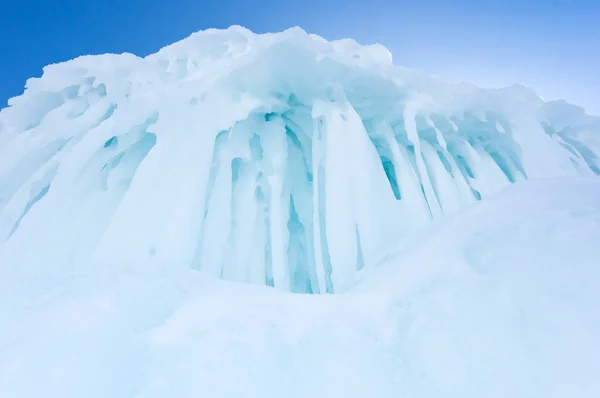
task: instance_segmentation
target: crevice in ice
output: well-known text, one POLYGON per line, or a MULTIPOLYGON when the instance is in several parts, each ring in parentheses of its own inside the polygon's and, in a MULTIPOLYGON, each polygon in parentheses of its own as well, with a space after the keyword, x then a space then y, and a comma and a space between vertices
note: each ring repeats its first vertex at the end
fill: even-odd
POLYGON ((312 154, 312 170, 313 176, 311 201, 312 201, 313 234, 315 258, 315 269, 317 277, 318 293, 332 293, 331 272, 332 272, 326 233, 326 213, 325 190, 325 175, 324 164, 326 161, 326 153, 324 153, 324 141, 325 137, 323 116, 313 120, 312 154))
MULTIPOLYGON (((240 169, 243 165, 244 161, 239 157, 235 157, 231 162, 232 182, 232 191, 236 188, 235 187, 235 184, 239 178, 240 170, 240 169)), ((232 197, 233 195, 233 191, 232 193, 232 197)), ((232 222, 234 222, 233 219, 232 222)))
MULTIPOLYGON (((205 225, 209 209, 210 201, 217 177, 219 171, 221 150, 228 140, 230 130, 223 130, 216 135, 214 145, 211 164, 209 169, 207 187, 205 191, 203 216, 203 220, 200 233, 198 240, 198 247, 201 248, 205 232, 205 225)), ((201 268, 201 264, 199 262, 194 266, 197 268, 201 268)))
POLYGON ((415 122, 417 130, 418 136, 421 141, 426 141, 435 147, 438 144, 437 139, 437 133, 434 127, 427 122, 424 116, 418 114, 415 118, 415 122))
MULTIPOLYGON (((107 191, 109 188, 109 181, 112 177, 112 172, 120 166, 124 168, 119 173, 117 183, 122 185, 125 191, 129 188, 135 171, 139 165, 155 145, 157 140, 155 133, 145 132, 136 142, 108 160, 102 168, 101 172, 103 176, 101 183, 102 190, 107 191)), ((116 143, 110 147, 116 146, 116 143)))
POLYGON ((296 284, 296 291, 316 294, 320 293, 319 279, 316 267, 315 240, 313 222, 313 213, 314 213, 312 196, 314 195, 313 175, 311 161, 311 139, 306 131, 306 127, 302 127, 299 123, 303 123, 299 119, 305 118, 305 122, 312 122, 312 118, 306 118, 305 107, 297 104, 288 112, 281 116, 285 124, 285 132, 287 139, 287 153, 285 183, 291 193, 289 198, 294 202, 290 202, 290 220, 296 220, 291 225, 299 228, 289 229, 289 235, 288 252, 293 253, 302 253, 304 263, 300 279, 306 278, 306 282, 294 282, 295 275, 290 262, 290 272, 291 282, 296 284), (298 233, 298 238, 293 237, 294 230, 298 233), (300 244, 299 248, 293 248, 293 244, 300 244))
POLYGON ((14 233, 25 216, 34 205, 46 195, 50 188, 50 185, 47 185, 40 190, 37 194, 30 199, 22 213, 20 217, 16 221, 13 226, 9 234, 7 239, 11 237, 14 233))
POLYGON ((285 129, 287 137, 291 142, 293 147, 297 149, 301 154, 303 163, 307 173, 307 177, 311 183, 313 178, 311 170, 311 153, 310 149, 311 145, 311 138, 301 126, 294 122, 292 118, 288 115, 285 114, 281 116, 285 123, 285 129))
POLYGON ((439 158, 448 174, 449 174, 453 177, 455 177, 453 173, 452 167, 443 152, 438 149, 437 151, 436 151, 439 158))
POLYGON ((265 234, 265 245, 264 249, 265 267, 265 276, 264 278, 266 286, 274 287, 273 266, 272 260, 271 231, 271 224, 269 214, 269 201, 265 197, 264 193, 261 187, 257 187, 257 200, 259 203, 263 203, 264 210, 265 234))
POLYGON ((470 188, 470 189, 472 193, 476 200, 480 201, 482 198, 480 192, 475 189, 471 187, 470 188))
POLYGON ((305 154, 305 151, 302 144, 299 139, 297 134, 286 124, 286 134, 292 143, 293 147, 294 147, 300 151, 302 155, 303 161, 306 167, 308 167, 308 161, 305 154))
MULTIPOLYGON (((420 181, 420 176, 418 172, 417 164, 415 152, 415 146, 412 144, 404 143, 400 140, 398 140, 398 143, 403 146, 406 150, 408 155, 409 155, 409 160, 413 169, 416 173, 420 181)), ((400 138, 397 135, 396 138, 400 138)))
POLYGON ((235 157, 231 162, 231 187, 230 192, 231 198, 229 211, 231 215, 229 229, 223 261, 221 269, 221 278, 225 279, 234 280, 243 274, 242 269, 244 265, 242 262, 251 262, 252 258, 246 257, 250 254, 245 249, 246 243, 251 237, 247 230, 248 226, 253 224, 251 217, 255 214, 255 206, 256 200, 252 200, 255 195, 255 190, 250 188, 250 184, 255 183, 255 176, 252 171, 251 162, 247 162, 240 157, 235 157))
POLYGON ((376 135, 373 131, 374 130, 370 125, 370 123, 363 122, 366 130, 369 135, 370 140, 378 154, 380 159, 380 162, 384 171, 389 184, 396 200, 401 200, 402 198, 401 191, 399 185, 396 169, 392 159, 393 157, 391 149, 385 139, 376 135))
POLYGON ((580 156, 578 152, 570 145, 564 142, 559 142, 559 144, 573 155, 578 158, 580 158, 580 156))
MULTIPOLYGON (((428 205, 431 200, 435 198, 435 202, 433 205, 440 208, 442 211, 445 210, 442 205, 442 201, 440 200, 440 196, 438 184, 438 177, 434 169, 431 165, 429 160, 422 151, 421 155, 423 162, 425 166, 425 170, 431 186, 434 196, 434 198, 427 198, 428 205)), ((423 184, 422 185, 424 196, 425 194, 423 184)), ((431 212, 431 205, 430 210, 431 212)))
POLYGON ((292 194, 290 196, 289 216, 287 226, 289 233, 289 239, 287 252, 288 260, 288 264, 290 268, 290 291, 297 293, 304 293, 313 294, 310 275, 307 269, 308 262, 308 257, 306 243, 305 226, 300 222, 292 194))
MULTIPOLYGON (((404 147, 408 156, 408 159, 416 177, 421 195, 421 196, 427 207, 428 212, 430 217, 434 217, 434 211, 432 208, 432 204, 427 196, 421 173, 417 164, 417 160, 415 146, 414 144, 409 143, 406 136, 396 136, 398 143, 404 147)), ((423 157, 419 153, 419 156, 423 157)), ((426 172, 428 170, 423 170, 426 172)))
POLYGON ((577 171, 577 172, 581 172, 581 167, 578 162, 573 159, 574 158, 569 157, 569 160, 571 164, 577 171))
POLYGON ((468 176, 470 178, 475 178, 475 177, 472 171, 464 157, 458 154, 457 153, 454 157, 459 169, 463 174, 464 176, 468 176))
POLYGON ((544 131, 547 135, 552 136, 556 135, 557 133, 549 123, 545 121, 540 122, 540 123, 544 131))
POLYGON ((92 130, 97 127, 112 116, 117 108, 117 104, 111 103, 110 104, 104 113, 95 123, 90 126, 90 130, 92 130))
POLYGON ((527 173, 523 166, 521 159, 521 152, 520 148, 516 147, 512 149, 514 150, 505 151, 507 152, 507 156, 510 160, 517 172, 519 172, 524 179, 527 179, 528 177, 527 173))
POLYGON ((114 136, 105 142, 104 147, 105 148, 116 147, 114 146, 118 145, 118 137, 116 136, 114 136))
POLYGON ((64 95, 60 92, 52 92, 46 91, 37 93, 34 98, 28 102, 29 111, 27 115, 27 119, 23 121, 22 131, 27 131, 38 127, 44 119, 48 113, 64 104, 64 95))
POLYGON ((274 120, 275 118, 281 116, 276 112, 269 112, 271 113, 266 113, 264 116, 264 121, 267 122, 274 120))
POLYGON ((101 187, 103 191, 108 191, 108 179, 110 171, 118 166, 121 160, 124 156, 126 152, 121 152, 109 160, 108 160, 101 170, 101 187))
POLYGON ((51 186, 51 182, 55 176, 58 165, 52 166, 54 167, 49 168, 44 177, 39 181, 33 184, 30 191, 30 198, 24 209, 22 213, 13 225, 8 235, 7 240, 12 236, 19 226, 23 219, 28 213, 34 205, 40 201, 49 191, 51 186))
POLYGON ((262 146, 260 142, 260 138, 257 134, 253 134, 252 138, 250 139, 249 143, 251 154, 252 159, 255 161, 259 161, 263 159, 263 151, 262 146))
POLYGON ((449 142, 447 146, 449 152, 454 160, 458 169, 476 200, 481 200, 482 196, 478 189, 474 188, 472 181, 476 179, 475 175, 465 156, 462 155, 462 151, 458 148, 463 148, 468 144, 463 141, 461 142, 458 141, 454 142, 449 142))
POLYGON ((381 163, 385 172, 387 178, 393 192, 396 200, 401 200, 401 193, 398 184, 394 165, 392 161, 384 156, 380 156, 381 163))
POLYGON ((18 161, 11 170, 0 176, 0 210, 12 198, 21 185, 28 180, 41 168, 65 147, 70 139, 60 139, 50 142, 41 148, 30 152, 18 161))
POLYGON ((576 140, 570 137, 565 134, 560 134, 563 140, 577 150, 581 155, 588 166, 595 174, 600 175, 600 167, 598 164, 599 159, 594 152, 587 147, 576 140))
POLYGON ((500 168, 510 182, 512 183, 516 182, 516 178, 515 178, 513 169, 505 159, 497 152, 492 151, 488 153, 500 168))
POLYGON ((319 236, 321 248, 326 291, 328 293, 334 293, 334 288, 331 277, 332 271, 331 261, 329 253, 327 234, 326 208, 325 181, 325 171, 324 167, 321 163, 318 168, 319 197, 318 200, 319 236))
POLYGON ((77 97, 79 92, 80 86, 81 85, 72 85, 65 88, 61 91, 63 98, 69 99, 73 99, 77 97))
MULTIPOLYGON (((85 113, 90 107, 93 104, 100 99, 106 96, 106 87, 104 84, 100 84, 94 87, 78 86, 78 96, 73 98, 69 101, 70 109, 67 114, 67 117, 71 119, 75 119, 85 114, 85 113)), ((91 86, 93 83, 94 77, 87 83, 91 86)))
POLYGON ((455 123, 458 127, 457 135, 466 140, 466 145, 470 145, 473 149, 482 149, 486 151, 498 166, 511 184, 520 179, 519 175, 526 179, 527 175, 518 156, 521 150, 517 143, 512 139, 512 131, 509 125, 495 115, 489 112, 481 119, 474 114, 468 112, 464 114, 462 119, 454 119, 453 123, 455 123), (498 130, 499 125, 504 132, 498 130))
MULTIPOLYGON (((69 242, 71 246, 67 260, 68 265, 74 265, 90 257, 97 248, 102 238, 106 232, 123 198, 130 188, 137 169, 157 143, 157 137, 154 133, 147 131, 148 125, 152 123, 152 116, 146 123, 134 127, 121 137, 133 136, 136 140, 127 146, 123 145, 120 152, 105 160, 100 172, 100 192, 90 192, 88 187, 82 186, 78 192, 74 192, 74 196, 80 196, 79 200, 85 211, 79 214, 77 221, 67 228, 73 236, 69 242)), ((92 174, 98 169, 95 161, 94 164, 90 164, 86 174, 92 174)), ((102 147, 100 155, 113 153, 113 149, 108 151, 102 147)))
POLYGON ((361 270, 365 267, 365 262, 363 252, 361 241, 360 232, 357 224, 355 227, 356 243, 357 250, 356 267, 357 270, 361 270))

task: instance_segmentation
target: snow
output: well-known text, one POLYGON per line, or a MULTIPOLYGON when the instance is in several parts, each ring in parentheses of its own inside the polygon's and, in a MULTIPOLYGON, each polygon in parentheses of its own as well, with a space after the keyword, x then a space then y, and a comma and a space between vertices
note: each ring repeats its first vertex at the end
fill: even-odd
POLYGON ((277 291, 272 288, 215 280, 197 271, 167 267, 126 272, 108 269, 48 276, 34 275, 0 279, 0 395, 14 397, 197 397, 276 397, 280 396, 411 397, 596 397, 600 389, 596 371, 600 365, 599 249, 600 229, 600 178, 576 178, 522 182, 437 224, 409 248, 390 255, 376 267, 365 269, 352 288, 338 295, 300 295, 277 291))
POLYGON ((495 397, 598 396, 600 385, 594 376, 600 356, 599 276, 600 191, 600 119, 565 101, 545 102, 529 88, 517 85, 499 90, 485 90, 466 84, 449 84, 392 64, 390 53, 380 45, 362 46, 352 40, 328 41, 295 28, 280 33, 258 35, 238 26, 198 32, 143 59, 131 54, 88 56, 45 67, 42 78, 28 80, 25 92, 0 111, 0 397, 190 397, 194 396, 495 397))

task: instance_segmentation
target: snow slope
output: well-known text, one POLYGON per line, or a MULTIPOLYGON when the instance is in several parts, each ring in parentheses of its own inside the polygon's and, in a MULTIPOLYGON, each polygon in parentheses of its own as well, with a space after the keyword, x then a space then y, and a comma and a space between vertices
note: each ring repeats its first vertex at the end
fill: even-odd
POLYGON ((546 103, 526 87, 516 86, 500 90, 482 90, 472 86, 446 84, 416 72, 392 66, 390 53, 380 45, 361 46, 351 40, 329 42, 296 28, 277 34, 256 35, 241 27, 199 32, 144 59, 130 54, 89 56, 46 67, 41 78, 28 80, 25 93, 0 112, 0 263, 7 273, 77 272, 82 267, 146 268, 167 265, 183 270, 191 267, 218 278, 272 286, 284 291, 315 293, 344 291, 362 268, 377 262, 382 253, 400 242, 408 244, 434 221, 495 193, 512 182, 534 178, 587 175, 600 173, 599 119, 563 102, 546 103))
POLYGON ((61 275, 49 280, 36 274, 0 281, 0 397, 30 397, 314 397, 524 397, 597 397, 600 392, 597 370, 600 366, 600 266, 600 179, 596 177, 521 182, 432 227, 432 231, 412 247, 393 256, 366 273, 349 292, 335 295, 306 295, 281 292, 269 287, 219 281, 194 270, 169 267, 153 270, 98 270, 61 275))

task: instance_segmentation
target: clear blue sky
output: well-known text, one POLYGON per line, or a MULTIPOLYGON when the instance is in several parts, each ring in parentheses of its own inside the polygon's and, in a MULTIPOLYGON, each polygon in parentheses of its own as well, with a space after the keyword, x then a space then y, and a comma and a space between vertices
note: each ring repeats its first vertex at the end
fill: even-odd
POLYGON ((44 65, 70 59, 82 54, 131 52, 141 56, 154 52, 165 45, 185 37, 195 31, 211 27, 222 28, 238 23, 256 32, 278 31, 296 25, 329 39, 351 37, 362 43, 381 42, 393 52, 395 64, 416 68, 452 81, 469 81, 482 86, 498 87, 521 83, 532 87, 547 100, 561 98, 584 106, 589 112, 600 115, 600 0, 467 0, 461 1, 405 0, 291 0, 278 2, 262 0, 54 0, 3 0, 0 4, 0 107, 4 106, 8 98, 20 94, 28 77, 39 76, 44 65))

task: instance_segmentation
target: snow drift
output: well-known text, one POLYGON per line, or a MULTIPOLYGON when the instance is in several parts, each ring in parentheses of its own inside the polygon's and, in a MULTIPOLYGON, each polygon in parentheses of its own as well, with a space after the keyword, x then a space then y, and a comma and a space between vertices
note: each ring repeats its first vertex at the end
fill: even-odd
POLYGON ((53 398, 272 397, 429 398, 433 397, 596 398, 600 392, 597 370, 600 366, 600 266, 600 179, 523 181, 451 218, 437 223, 431 233, 412 247, 383 261, 378 268, 365 269, 362 281, 347 292, 334 295, 310 295, 279 292, 269 287, 220 281, 190 269, 164 268, 66 273, 53 278, 0 278, 0 396, 13 398, 46 397, 53 398))
POLYGON ((390 53, 380 45, 362 46, 350 40, 329 42, 296 28, 277 34, 256 35, 240 27, 200 32, 143 59, 130 54, 87 56, 45 68, 42 78, 28 80, 25 94, 10 101, 11 106, 0 113, 0 264, 13 272, 60 272, 76 270, 83 264, 117 267, 191 267, 220 278, 273 286, 279 290, 309 293, 337 292, 345 289, 358 270, 378 260, 381 252, 400 242, 408 243, 434 220, 491 195, 517 180, 545 177, 588 175, 600 172, 599 120, 564 102, 545 103, 529 89, 519 86, 498 90, 482 90, 472 86, 445 84, 413 71, 392 66, 390 53))

